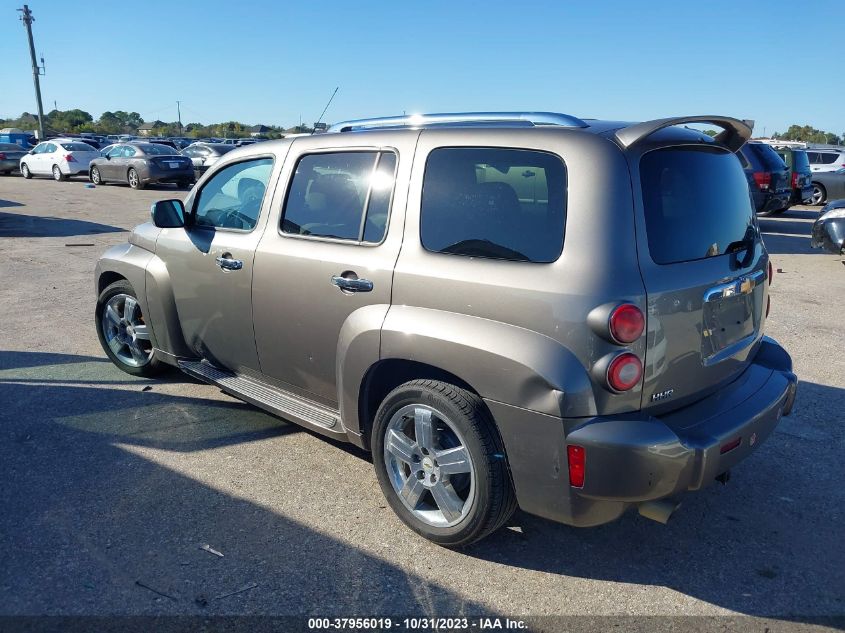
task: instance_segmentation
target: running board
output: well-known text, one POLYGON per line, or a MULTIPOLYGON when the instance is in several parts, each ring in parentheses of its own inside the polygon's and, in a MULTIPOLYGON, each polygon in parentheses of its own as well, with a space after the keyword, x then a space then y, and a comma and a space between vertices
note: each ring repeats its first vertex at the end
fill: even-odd
POLYGON ((290 418, 297 422, 335 436, 344 435, 338 411, 282 390, 252 378, 241 376, 218 368, 205 361, 190 361, 180 360, 177 365, 184 372, 200 380, 220 387, 223 391, 281 417, 290 418))

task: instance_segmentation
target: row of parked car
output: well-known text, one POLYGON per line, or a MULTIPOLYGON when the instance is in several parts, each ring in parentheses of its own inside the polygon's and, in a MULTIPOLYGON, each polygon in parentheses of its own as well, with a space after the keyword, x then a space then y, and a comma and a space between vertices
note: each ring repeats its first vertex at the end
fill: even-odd
POLYGON ((195 142, 180 150, 171 142, 154 142, 135 140, 120 142, 98 149, 78 138, 57 138, 40 143, 28 151, 15 144, 0 144, 0 173, 7 174, 19 170, 22 176, 28 179, 34 176, 49 176, 58 182, 73 176, 86 176, 95 184, 114 182, 127 183, 132 189, 143 189, 146 185, 156 183, 173 183, 183 187, 192 185, 207 169, 228 152, 236 148, 235 144, 195 142))
POLYGON ((833 149, 816 150, 753 141, 745 144, 737 154, 744 167, 757 212, 765 214, 780 214, 792 205, 803 203, 817 205, 825 204, 829 200, 845 197, 845 151, 833 149))

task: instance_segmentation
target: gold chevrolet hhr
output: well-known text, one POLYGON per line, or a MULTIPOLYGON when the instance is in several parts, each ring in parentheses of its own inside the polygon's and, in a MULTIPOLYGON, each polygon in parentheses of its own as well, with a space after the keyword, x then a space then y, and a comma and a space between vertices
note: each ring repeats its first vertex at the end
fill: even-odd
POLYGON ((96 327, 105 352, 120 369, 137 376, 151 376, 169 364, 287 420, 372 451, 377 479, 396 514, 413 530, 444 546, 461 546, 482 538, 503 525, 515 508, 571 525, 592 526, 614 520, 630 507, 664 523, 676 508, 678 496, 722 478, 764 440, 794 403, 796 382, 788 352, 764 334, 771 271, 737 152, 752 133, 746 122, 719 116, 680 117, 635 124, 590 120, 554 113, 466 113, 372 119, 336 124, 327 133, 251 145, 228 153, 210 168, 186 199, 154 203, 151 222, 135 228, 127 242, 104 253, 96 268, 96 327), (684 125, 705 122, 723 129, 714 139, 684 125))

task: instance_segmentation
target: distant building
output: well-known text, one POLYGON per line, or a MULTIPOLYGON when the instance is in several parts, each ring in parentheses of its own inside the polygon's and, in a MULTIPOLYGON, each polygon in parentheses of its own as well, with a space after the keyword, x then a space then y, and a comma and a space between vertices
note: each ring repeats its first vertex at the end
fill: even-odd
POLYGON ((139 135, 144 136, 150 136, 155 128, 162 127, 165 125, 162 121, 156 120, 156 121, 144 123, 138 127, 138 131, 139 135))
POLYGON ((264 125, 256 125, 249 129, 250 137, 254 137, 263 136, 267 134, 271 131, 270 128, 264 125))

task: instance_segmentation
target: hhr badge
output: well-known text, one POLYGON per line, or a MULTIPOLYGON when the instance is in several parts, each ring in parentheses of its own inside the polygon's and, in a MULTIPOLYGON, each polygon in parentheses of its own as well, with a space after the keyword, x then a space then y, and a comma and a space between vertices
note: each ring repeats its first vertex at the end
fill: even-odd
POLYGON ((669 398, 674 394, 674 389, 669 389, 664 391, 657 393, 652 394, 651 399, 652 402, 664 400, 669 398))

